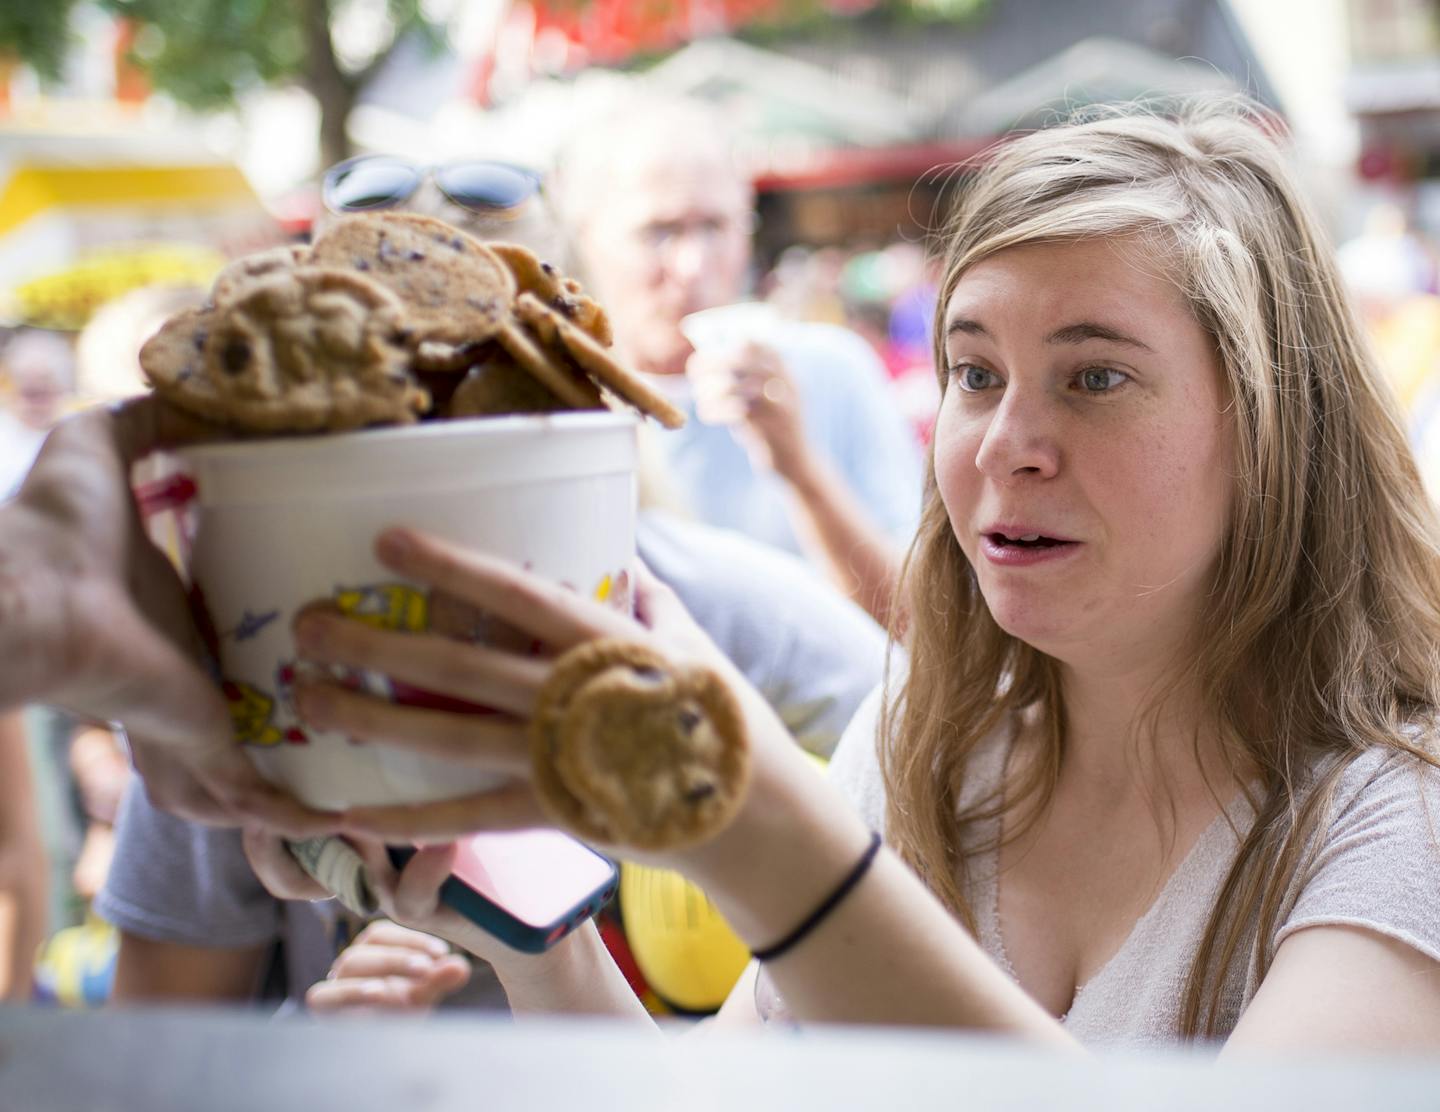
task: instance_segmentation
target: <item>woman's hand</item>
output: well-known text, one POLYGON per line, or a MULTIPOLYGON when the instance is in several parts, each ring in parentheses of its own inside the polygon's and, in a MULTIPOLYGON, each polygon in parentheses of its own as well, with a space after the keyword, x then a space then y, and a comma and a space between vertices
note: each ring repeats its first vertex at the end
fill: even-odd
POLYGON ((455 640, 435 633, 416 634, 379 629, 313 608, 302 612, 295 624, 297 646, 306 660, 378 672, 407 685, 487 709, 473 712, 399 705, 327 681, 313 680, 297 685, 296 702, 308 725, 340 732, 363 743, 383 743, 480 765, 510 778, 500 789, 453 800, 420 805, 355 808, 343 815, 345 831, 395 843, 412 840, 447 841, 478 829, 503 830, 551 824, 531 788, 527 721, 557 656, 590 640, 617 637, 644 643, 678 663, 702 663, 725 674, 753 720, 750 733, 767 728, 783 735, 783 727, 685 613, 671 592, 642 571, 637 584, 637 619, 629 617, 502 560, 469 551, 412 530, 391 529, 377 539, 378 558, 393 570, 516 628, 542 647, 534 654, 455 640))
POLYGON ((472 832, 558 825, 541 807, 532 783, 527 721, 559 655, 599 638, 637 641, 680 666, 701 665, 719 674, 737 700, 750 750, 750 779, 737 813, 707 840, 675 849, 643 851, 624 845, 596 845, 610 855, 677 869, 702 886, 745 939, 753 944, 781 936, 805 915, 862 849, 868 833, 824 784, 771 709, 691 620, 672 593, 646 574, 639 575, 634 619, 511 564, 410 530, 390 529, 377 538, 377 558, 396 573, 518 629, 539 650, 520 652, 454 640, 437 634, 385 630, 316 609, 302 612, 294 626, 302 656, 319 663, 378 672, 411 687, 479 706, 473 711, 399 705, 326 681, 308 683, 296 691, 300 713, 311 724, 368 743, 385 743, 468 761, 511 778, 497 790, 426 804, 353 808, 341 817, 346 837, 362 851, 371 881, 391 919, 448 939, 493 962, 511 998, 563 1010, 609 1010, 623 994, 605 991, 589 996, 583 986, 599 965, 598 940, 579 930, 539 959, 513 953, 435 900, 450 865, 450 850, 435 848, 472 832), (379 844, 428 844, 397 874, 379 844), (565 987, 557 992, 542 986, 547 979, 565 987))
POLYGON ((531 956, 511 949, 453 909, 439 902, 440 889, 453 870, 455 855, 454 843, 422 845, 399 869, 392 863, 386 846, 377 839, 353 836, 348 839, 363 861, 367 880, 382 913, 391 920, 405 927, 444 939, 489 962, 503 975, 507 969, 534 960, 531 956))
POLYGON ((437 937, 384 920, 371 922, 333 962, 326 980, 313 984, 306 994, 306 1004, 313 1012, 425 1012, 469 983, 471 964, 437 937))
MULTIPOLYGON (((454 843, 422 846, 401 869, 393 866, 384 843, 372 838, 351 835, 345 839, 362 861, 368 886, 381 914, 398 925, 447 940, 501 969, 532 960, 530 956, 511 949, 449 907, 439 903, 439 890, 453 869, 454 843)), ((248 862, 265 889, 278 899, 315 901, 331 898, 334 894, 302 868, 280 836, 264 828, 252 825, 242 831, 242 847, 248 862)))

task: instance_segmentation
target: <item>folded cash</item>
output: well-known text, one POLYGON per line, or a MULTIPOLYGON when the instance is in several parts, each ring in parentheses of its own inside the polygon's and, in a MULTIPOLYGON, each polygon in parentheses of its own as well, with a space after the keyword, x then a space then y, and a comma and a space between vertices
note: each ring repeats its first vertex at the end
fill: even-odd
POLYGON ((379 912, 379 905, 367 881, 362 860, 356 851, 339 836, 326 836, 286 842, 287 848, 306 873, 333 895, 347 910, 361 917, 373 916, 379 912))

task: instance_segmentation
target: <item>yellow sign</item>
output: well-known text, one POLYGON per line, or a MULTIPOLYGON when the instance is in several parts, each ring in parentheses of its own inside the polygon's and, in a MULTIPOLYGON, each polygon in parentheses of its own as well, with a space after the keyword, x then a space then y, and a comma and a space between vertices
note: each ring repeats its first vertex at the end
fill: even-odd
POLYGON ((6 235, 34 217, 50 209, 72 207, 155 206, 212 207, 255 202, 254 193, 238 169, 224 164, 212 166, 128 166, 72 166, 58 167, 24 166, 8 178, 0 192, 0 235, 6 235))
POLYGON ((97 308, 108 301, 135 288, 155 284, 190 284, 207 287, 226 260, 217 250, 197 245, 148 245, 99 251, 64 269, 17 285, 10 293, 13 303, 10 314, 25 322, 42 327, 69 330, 80 329, 97 308))

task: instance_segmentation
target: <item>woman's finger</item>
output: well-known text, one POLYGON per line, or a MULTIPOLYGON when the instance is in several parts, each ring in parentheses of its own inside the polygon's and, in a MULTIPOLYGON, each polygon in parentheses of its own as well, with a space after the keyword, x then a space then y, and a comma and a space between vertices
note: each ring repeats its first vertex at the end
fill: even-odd
POLYGON ((256 876, 271 894, 280 899, 301 900, 329 899, 332 894, 302 868, 289 851, 282 838, 268 830, 247 825, 242 831, 242 850, 256 876))
MULTIPOLYGON (((97 409, 84 416, 98 430, 106 423, 124 458, 132 463, 159 449, 228 439, 234 434, 224 426, 198 418, 155 395, 147 394, 122 401, 105 410, 97 409)), ((87 428, 89 435, 96 435, 87 428)))
MULTIPOLYGON (((391 864, 388 850, 382 841, 360 835, 353 841, 366 869, 367 877, 385 914, 395 921, 415 923, 424 929, 442 929, 430 925, 440 909, 439 889, 449 875, 454 862, 454 846, 450 844, 422 847, 398 870, 391 864)), ((414 836, 398 835, 387 840, 397 844, 414 836)))
POLYGON ((635 595, 635 610, 637 620, 649 630, 661 630, 682 621, 686 626, 693 625, 693 620, 675 592, 657 577, 642 561, 637 559, 632 566, 632 572, 635 595))
POLYGON ((367 881, 378 902, 388 915, 394 889, 398 879, 398 872, 391 862, 385 844, 355 831, 347 839, 360 857, 364 867, 367 881))
POLYGON ((425 979, 432 974, 438 959, 407 946, 389 946, 352 944, 335 959, 330 972, 330 979, 352 979, 398 977, 425 979))
POLYGON ((294 625, 297 648, 305 660, 372 671, 417 688, 519 716, 528 713, 551 665, 547 661, 481 645, 464 643, 443 636, 382 630, 325 611, 311 610, 303 612, 294 625))
POLYGON ((664 645, 666 654, 673 658, 681 658, 715 667, 733 677, 738 676, 730 662, 697 624, 678 596, 669 586, 659 579, 638 559, 633 566, 636 617, 641 624, 658 635, 657 640, 664 645))
POLYGON ((437 960, 452 953, 449 944, 432 934, 406 927, 387 919, 377 919, 366 925, 350 944, 350 949, 368 945, 401 947, 425 954, 437 960))
POLYGON ((409 578, 419 580, 478 607, 483 611, 530 633, 559 653, 593 638, 634 636, 637 628, 626 616, 577 592, 496 557, 474 552, 408 528, 385 529, 377 538, 376 553, 382 563, 409 578))
POLYGON ((317 1012, 333 1012, 410 1011, 427 1008, 431 1002, 425 997, 424 985, 403 977, 386 978, 350 979, 318 982, 307 991, 305 999, 308 1009, 317 1012))
POLYGON ((530 763, 526 733, 520 722, 506 715, 461 714, 400 705, 349 690, 335 684, 308 681, 295 686, 296 703, 304 722, 316 728, 341 732, 352 739, 395 746, 411 751, 469 763, 481 764, 510 776, 527 775, 530 763))
POLYGON ((469 982, 473 973, 473 968, 470 962, 460 954, 450 954, 436 962, 428 978, 427 987, 432 996, 431 1002, 435 1003, 459 990, 469 982))
POLYGON ((488 792, 435 803, 378 807, 353 808, 342 815, 343 828, 360 835, 398 842, 409 839, 453 840, 481 830, 500 831, 554 825, 542 811, 527 782, 517 782, 488 792))
POLYGON ((154 803, 176 816, 204 825, 234 827, 253 822, 297 839, 333 833, 338 830, 338 814, 313 810, 263 779, 239 747, 230 742, 226 751, 197 754, 182 752, 171 743, 155 742, 142 735, 129 735, 134 761, 145 782, 147 793, 154 803))
POLYGON ((450 874, 454 864, 456 848, 452 842, 442 845, 420 847, 402 868, 392 897, 397 917, 403 920, 421 920, 431 915, 439 908, 439 890, 450 874))
POLYGON ((242 820, 255 822, 296 840, 336 833, 338 829, 338 813, 310 809, 281 790, 263 781, 244 779, 239 783, 211 779, 203 772, 196 778, 242 820))

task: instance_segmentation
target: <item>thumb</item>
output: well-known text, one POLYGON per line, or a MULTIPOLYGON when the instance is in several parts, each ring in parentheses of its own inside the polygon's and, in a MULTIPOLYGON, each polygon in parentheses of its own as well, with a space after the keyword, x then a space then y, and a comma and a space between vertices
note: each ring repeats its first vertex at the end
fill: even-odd
POLYGON ((401 870, 395 889, 394 900, 396 911, 403 918, 420 920, 434 912, 438 905, 440 888, 451 872, 456 858, 456 847, 453 842, 442 845, 420 847, 401 870))
POLYGON ((472 968, 469 961, 459 954, 450 954, 436 960, 427 974, 427 986, 430 990, 429 1003, 435 1003, 465 986, 471 978, 472 968))
MULTIPOLYGON (((76 688, 58 690, 52 702, 83 715, 122 723, 130 734, 143 737, 156 744, 179 747, 192 754, 233 749, 229 711, 215 683, 184 650, 154 628, 124 599, 117 605, 97 599, 95 612, 107 615, 107 635, 86 647, 91 656, 85 667, 76 669, 76 688)), ((80 596, 74 603, 82 608, 89 600, 80 596)))
POLYGON ((634 598, 635 616, 646 627, 652 629, 664 626, 668 620, 688 613, 673 590, 656 576, 641 559, 637 558, 633 565, 634 598))
POLYGON ((270 894, 280 899, 295 900, 313 900, 329 898, 332 894, 305 871, 291 853, 282 838, 268 831, 247 825, 242 831, 241 840, 245 857, 255 875, 270 894))
POLYGON ((128 465, 159 449, 213 441, 234 436, 222 427, 181 410, 157 395, 151 394, 121 402, 107 411, 94 411, 95 420, 108 420, 117 450, 128 465))

